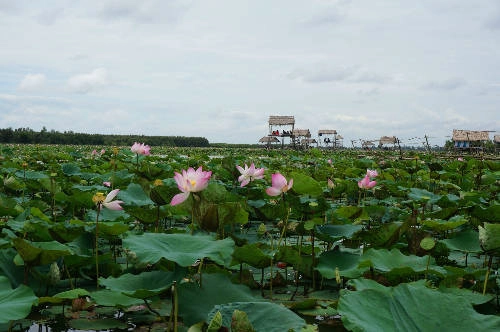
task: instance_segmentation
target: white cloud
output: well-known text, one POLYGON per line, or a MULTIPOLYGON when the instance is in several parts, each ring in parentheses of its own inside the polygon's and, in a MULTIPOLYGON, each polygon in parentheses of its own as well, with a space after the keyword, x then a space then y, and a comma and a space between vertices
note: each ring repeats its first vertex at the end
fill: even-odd
POLYGON ((33 91, 40 90, 44 86, 46 82, 46 78, 44 74, 37 73, 39 74, 29 74, 25 76, 24 77, 20 83, 18 87, 19 90, 26 91, 33 91))
POLYGON ((109 77, 107 70, 103 68, 98 68, 89 73, 76 75, 70 78, 67 83, 69 88, 72 92, 84 94, 97 89, 101 88, 110 84, 109 77))
POLYGON ((451 78, 447 79, 438 81, 430 81, 422 86, 423 89, 436 90, 454 90, 465 85, 466 83, 465 79, 459 78, 451 78))

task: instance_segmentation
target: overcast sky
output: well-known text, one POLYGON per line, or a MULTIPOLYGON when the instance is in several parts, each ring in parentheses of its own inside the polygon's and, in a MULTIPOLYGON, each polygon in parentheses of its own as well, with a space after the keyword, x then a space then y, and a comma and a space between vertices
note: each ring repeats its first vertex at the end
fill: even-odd
POLYGON ((430 144, 442 145, 454 129, 500 131, 500 1, 496 0, 247 0, 123 0, 49 1, 0 0, 0 128, 28 127, 38 131, 45 127, 50 130, 113 134, 204 136, 212 143, 255 143, 269 132, 268 119, 270 115, 294 115, 296 121, 295 128, 310 130, 315 138, 319 129, 335 129, 345 138, 344 145, 351 145, 351 140, 376 139, 383 135, 397 136, 405 143, 415 136, 419 145, 424 135, 431 136, 430 144))

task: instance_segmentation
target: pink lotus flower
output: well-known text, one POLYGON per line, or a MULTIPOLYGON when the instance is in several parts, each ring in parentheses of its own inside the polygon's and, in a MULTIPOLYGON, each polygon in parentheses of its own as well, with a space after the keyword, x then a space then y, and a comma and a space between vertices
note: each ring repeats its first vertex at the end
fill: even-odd
POLYGON ((110 181, 106 181, 102 183, 104 184, 103 185, 107 187, 111 187, 111 182, 110 181))
POLYGON ((371 178, 377 177, 378 175, 378 174, 377 170, 373 170, 367 169, 366 173, 366 177, 367 176, 371 178))
POLYGON ((273 174, 272 175, 272 186, 266 189, 266 193, 270 196, 277 196, 288 191, 288 190, 292 188, 293 184, 293 179, 291 179, 288 183, 285 177, 279 173, 275 173, 273 174))
POLYGON ((117 200, 113 201, 113 200, 116 196, 120 190, 119 189, 115 189, 108 193, 108 194, 105 198, 103 193, 99 192, 94 195, 92 199, 95 204, 97 204, 100 210, 103 206, 111 210, 123 210, 123 209, 120 204, 124 203, 123 201, 117 200))
POLYGON ((245 163, 245 168, 240 167, 242 166, 237 165, 236 167, 241 174, 238 179, 239 182, 241 182, 241 187, 245 186, 250 182, 257 179, 261 179, 264 177, 264 173, 265 169, 263 168, 255 168, 255 167, 254 163, 252 163, 249 168, 245 163))
POLYGON ((372 181, 368 175, 367 173, 364 178, 362 180, 358 181, 358 187, 362 189, 369 189, 373 188, 376 184, 376 181, 372 181))
POLYGON ((144 155, 150 155, 150 146, 146 145, 143 143, 138 143, 136 142, 132 145, 131 150, 132 152, 137 154, 144 155))
POLYGON ((332 161, 333 160, 329 159, 327 160, 328 164, 332 165, 332 161))
POLYGON ((333 189, 335 186, 334 181, 329 178, 328 177, 327 184, 327 185, 329 189, 333 189))
POLYGON ((171 199, 170 205, 174 206, 179 204, 185 201, 189 196, 190 192, 198 192, 204 190, 208 186, 208 182, 211 176, 212 172, 210 171, 203 171, 201 165, 196 171, 190 167, 187 171, 182 169, 182 174, 175 172, 174 178, 177 184, 179 189, 182 193, 176 195, 171 199))
POLYGON ((97 151, 94 149, 91 154, 92 156, 96 156, 97 155, 97 151))

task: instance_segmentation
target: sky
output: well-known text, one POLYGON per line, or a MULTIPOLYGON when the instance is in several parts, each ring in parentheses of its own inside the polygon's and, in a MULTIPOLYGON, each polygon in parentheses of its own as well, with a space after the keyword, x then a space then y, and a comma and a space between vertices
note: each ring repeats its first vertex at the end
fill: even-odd
POLYGON ((269 132, 269 115, 290 115, 295 117, 295 129, 310 129, 313 138, 317 138, 317 130, 334 129, 344 137, 344 146, 359 145, 360 140, 374 140, 384 136, 396 136, 405 144, 419 146, 427 135, 430 145, 443 145, 455 129, 500 131, 500 1, 496 0, 240 0, 94 0, 78 1, 50 0, 44 1, 0 0, 0 128, 28 127, 36 131, 41 129, 106 134, 126 134, 206 137, 210 143, 255 143, 269 132))

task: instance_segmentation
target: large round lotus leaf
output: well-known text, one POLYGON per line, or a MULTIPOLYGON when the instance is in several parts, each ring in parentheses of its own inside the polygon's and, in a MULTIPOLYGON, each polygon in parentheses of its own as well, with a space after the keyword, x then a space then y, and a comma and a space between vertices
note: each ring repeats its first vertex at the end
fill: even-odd
POLYGON ((81 174, 81 170, 79 166, 76 164, 71 163, 61 164, 61 169, 64 174, 69 176, 74 175, 79 175, 81 174))
POLYGON ((34 180, 47 179, 48 177, 48 175, 42 172, 34 171, 18 171, 14 174, 19 178, 23 179, 34 180))
MULTIPOLYGON (((126 219, 130 216, 123 210, 112 210, 105 208, 104 208, 100 211, 99 216, 99 222, 109 221, 114 222, 112 221, 117 221, 121 219, 126 219)), ((97 214, 95 210, 89 210, 86 215, 85 220, 89 222, 95 222, 96 220, 96 216, 97 214)))
POLYGON ((255 331, 277 332, 288 331, 302 331, 306 326, 306 321, 292 311, 278 304, 267 302, 236 302, 234 303, 229 303, 214 306, 213 310, 208 314, 208 321, 210 321, 217 312, 220 312, 222 316, 222 325, 226 327, 231 327, 234 312, 244 312, 248 318, 248 320, 255 331))
POLYGON ((439 232, 443 232, 451 230, 456 228, 466 223, 467 223, 467 219, 465 217, 461 216, 458 215, 453 217, 448 220, 430 219, 421 221, 421 224, 428 228, 432 229, 434 231, 439 232))
POLYGON ((500 224, 484 223, 484 227, 480 226, 478 227, 479 231, 479 241, 482 248, 485 251, 500 250, 500 224))
POLYGON ((97 291, 91 293, 90 295, 97 305, 104 306, 114 307, 125 308, 135 305, 142 304, 145 302, 141 299, 130 297, 126 295, 119 291, 107 290, 101 290, 97 291))
POLYGON ((18 253, 25 263, 32 265, 44 265, 49 264, 55 261, 59 258, 65 256, 70 255, 73 253, 70 248, 56 241, 46 242, 32 242, 32 243, 20 238, 16 238, 12 240, 16 249, 17 249, 18 253))
POLYGON ((436 195, 424 189, 416 188, 411 188, 409 194, 408 192, 408 196, 411 200, 416 201, 422 203, 429 202, 434 203, 438 201, 441 197, 442 196, 436 195))
POLYGON ((177 273, 160 271, 143 272, 137 275, 129 274, 124 274, 117 278, 111 277, 105 279, 103 278, 99 278, 99 284, 114 291, 120 292, 131 297, 145 299, 161 293, 171 287, 174 281, 178 281, 185 276, 185 272, 182 268, 177 273))
POLYGON ((449 249, 454 250, 465 252, 477 253, 482 251, 479 245, 478 232, 473 230, 466 230, 468 231, 463 231, 457 234, 455 237, 447 239, 441 240, 440 242, 444 243, 449 249))
POLYGON ((197 259, 208 258, 221 265, 229 266, 234 248, 234 241, 229 238, 222 240, 215 240, 212 236, 206 235, 170 234, 146 233, 142 235, 133 235, 128 237, 123 240, 123 247, 128 249, 135 253, 140 262, 156 263, 163 258, 175 262, 181 266, 189 266, 195 263, 197 259))
POLYGON ((250 289, 246 286, 233 284, 225 275, 217 274, 202 274, 202 286, 192 282, 179 284, 177 293, 179 297, 178 303, 179 307, 179 313, 186 325, 190 325, 206 320, 208 314, 215 305, 241 301, 242 302, 252 302, 259 301, 251 293, 250 289))
POLYGON ((321 239, 328 242, 334 242, 339 240, 343 238, 350 238, 357 232, 362 230, 363 226, 361 225, 354 225, 350 224, 340 225, 336 225, 326 224, 328 225, 323 225, 316 227, 316 236, 321 239))
POLYGON ((492 315, 483 315, 476 312, 470 302, 466 301, 460 296, 444 293, 437 290, 430 289, 421 282, 412 284, 401 284, 393 288, 380 286, 373 288, 366 287, 362 290, 354 291, 343 290, 339 299, 338 310, 341 315, 345 328, 351 331, 365 331, 369 332, 390 331, 496 331, 500 329, 500 317, 492 315))
POLYGON ((379 250, 371 249, 366 251, 361 258, 361 267, 371 266, 375 269, 381 272, 390 272, 402 276, 415 273, 422 273, 428 270, 439 275, 445 275, 446 271, 441 267, 435 265, 435 261, 432 257, 428 267, 428 256, 420 257, 413 255, 406 256, 397 249, 388 250, 384 249, 379 250))
POLYGON ((258 243, 254 243, 252 244, 247 244, 241 247, 236 247, 233 254, 233 258, 236 263, 245 263, 256 268, 265 268, 270 266, 272 257, 270 251, 265 251, 260 248, 262 245, 258 243))
POLYGON ((117 197, 121 200, 127 205, 134 205, 138 206, 151 205, 154 203, 150 198, 144 191, 140 185, 135 183, 130 183, 126 189, 119 192, 117 197))
POLYGON ((129 326, 124 322, 117 319, 108 318, 92 319, 85 319, 82 318, 70 320, 68 324, 72 327, 70 328, 85 331, 100 331, 104 330, 108 331, 114 329, 127 329, 129 326))
POLYGON ((299 194, 303 194, 315 197, 323 195, 323 190, 318 182, 311 177, 302 173, 296 172, 292 172, 288 178, 293 179, 293 185, 292 189, 299 194))
POLYGON ((31 310, 32 305, 36 305, 38 299, 34 294, 32 289, 24 285, 22 285, 15 289, 12 289, 8 278, 0 275, 0 324, 5 324, 12 320, 22 319, 28 316, 31 310))
POLYGON ((321 274, 324 277, 328 279, 332 279, 336 277, 336 268, 341 276, 352 278, 356 278, 362 275, 363 269, 358 269, 358 265, 360 261, 361 256, 359 255, 346 252, 342 252, 338 250, 323 252, 319 258, 319 262, 316 268, 321 274))

